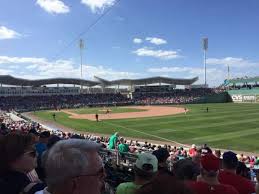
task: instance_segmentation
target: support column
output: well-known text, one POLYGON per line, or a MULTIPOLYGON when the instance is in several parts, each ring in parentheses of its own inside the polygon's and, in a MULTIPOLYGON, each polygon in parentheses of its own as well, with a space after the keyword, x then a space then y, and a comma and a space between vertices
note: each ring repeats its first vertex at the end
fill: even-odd
POLYGON ((118 84, 117 93, 119 93, 119 90, 120 84, 118 84))

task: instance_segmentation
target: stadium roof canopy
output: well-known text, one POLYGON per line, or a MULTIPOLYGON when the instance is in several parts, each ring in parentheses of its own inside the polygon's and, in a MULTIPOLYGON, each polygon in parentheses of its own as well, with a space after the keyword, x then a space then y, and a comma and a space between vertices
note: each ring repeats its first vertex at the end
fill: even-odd
POLYGON ((119 85, 124 85, 128 86, 133 85, 144 85, 160 83, 166 84, 179 85, 190 85, 197 81, 199 77, 195 77, 191 79, 182 79, 163 77, 154 77, 138 79, 122 79, 110 81, 100 78, 95 76, 95 79, 99 81, 102 85, 106 86, 119 85))
POLYGON ((0 75, 0 83, 3 84, 7 85, 24 86, 30 86, 37 87, 45 85, 56 84, 72 84, 79 85, 92 86, 99 85, 99 83, 97 82, 86 80, 77 79, 69 78, 55 78, 45 79, 31 80, 19 78, 16 78, 9 75, 0 75))
POLYGON ((252 83, 259 82, 259 77, 255 77, 249 78, 250 77, 246 77, 242 78, 237 78, 224 81, 228 84, 226 85, 233 84, 238 84, 242 83, 240 84, 248 83, 252 83))
POLYGON ((0 75, 0 84, 8 85, 21 86, 29 86, 36 87, 53 84, 68 84, 81 85, 88 86, 90 87, 99 85, 101 86, 105 86, 124 85, 128 86, 135 85, 144 85, 161 83, 165 84, 180 85, 190 85, 194 83, 194 82, 198 80, 198 77, 197 77, 190 79, 179 79, 164 77, 154 77, 139 79, 122 79, 110 81, 100 78, 95 76, 96 81, 85 80, 72 78, 57 78, 41 79, 33 80, 18 78, 13 77, 9 75, 0 75))

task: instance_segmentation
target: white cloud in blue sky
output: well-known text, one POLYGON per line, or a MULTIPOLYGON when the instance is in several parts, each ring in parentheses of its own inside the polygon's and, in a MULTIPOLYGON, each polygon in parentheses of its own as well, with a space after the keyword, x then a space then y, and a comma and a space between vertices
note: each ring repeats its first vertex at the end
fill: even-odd
POLYGON ((246 68, 259 67, 259 62, 254 62, 241 58, 230 57, 226 57, 224 58, 211 58, 207 59, 207 64, 212 65, 221 65, 228 66, 228 65, 232 67, 246 68))
POLYGON ((167 44, 167 41, 161 38, 152 37, 148 37, 147 36, 146 41, 148 41, 153 44, 158 45, 167 44))
POLYGON ((142 39, 138 38, 134 38, 133 41, 133 43, 138 44, 142 43, 144 41, 142 39))
POLYGON ((81 0, 81 3, 87 6, 91 9, 91 11, 95 13, 101 11, 101 12, 106 8, 114 5, 115 1, 116 0, 81 0))
POLYGON ((3 39, 13 39, 21 37, 21 36, 22 35, 17 32, 4 26, 0 26, 0 40, 3 39))
POLYGON ((9 74, 20 77, 43 78, 60 76, 73 77, 80 77, 80 51, 78 47, 79 33, 85 41, 85 48, 83 52, 84 71, 86 78, 91 79, 94 74, 104 77, 109 80, 118 78, 129 77, 134 78, 167 75, 171 77, 186 78, 199 76, 199 82, 203 83, 203 53, 201 41, 202 37, 209 37, 209 46, 207 54, 208 82, 211 86, 222 84, 227 75, 227 66, 230 65, 231 77, 259 75, 259 49, 258 40, 259 27, 255 25, 255 21, 259 16, 259 1, 218 1, 208 1, 202 0, 188 1, 164 0, 164 2, 147 0, 121 0, 114 6, 116 0, 12 0, 12 4, 8 1, 0 1, 0 74, 9 74), (97 15, 113 6, 114 7, 89 30, 85 30, 101 15, 97 15), (231 12, 225 12, 231 8, 231 12), (206 9, 206 17, 203 16, 206 9))
POLYGON ((138 56, 145 57, 152 57, 165 60, 173 59, 181 57, 181 56, 178 51, 170 50, 160 50, 162 49, 157 50, 152 48, 147 47, 144 47, 140 48, 132 52, 138 56))
MULTIPOLYGON (((29 76, 28 71, 25 78, 35 78, 35 76, 38 78, 61 77, 73 77, 77 78, 80 77, 80 67, 76 65, 76 63, 72 60, 64 60, 58 59, 60 60, 51 61, 45 58, 29 57, 18 57, 0 56, 0 70, 0 74, 8 74, 13 72, 12 68, 13 69, 17 69, 19 73, 16 72, 16 76, 21 76, 20 70, 26 70, 31 71, 33 76, 29 76), (1 68, 3 64, 6 68, 5 70, 1 68)), ((113 79, 132 78, 138 77, 143 74, 133 72, 121 71, 117 71, 112 68, 106 67, 99 65, 98 66, 92 65, 83 65, 83 72, 84 78, 89 79, 93 79, 94 76, 98 76, 109 79, 113 79)))
POLYGON ((70 11, 70 9, 63 1, 59 0, 37 0, 36 4, 37 4, 47 12, 49 13, 56 14, 62 14, 69 13, 70 11))

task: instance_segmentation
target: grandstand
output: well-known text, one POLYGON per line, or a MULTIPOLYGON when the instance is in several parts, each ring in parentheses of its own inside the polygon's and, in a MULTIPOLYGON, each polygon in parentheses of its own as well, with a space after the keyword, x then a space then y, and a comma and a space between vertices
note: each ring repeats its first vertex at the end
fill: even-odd
POLYGON ((231 97, 233 102, 255 103, 258 103, 259 101, 259 86, 258 81, 259 83, 259 77, 244 77, 242 78, 237 78, 233 79, 225 80, 224 85, 227 89, 228 91, 228 93, 231 97))
POLYGON ((147 86, 153 84, 159 84, 160 87, 162 83, 175 88, 176 84, 177 85, 189 86, 198 80, 198 77, 190 79, 180 79, 161 77, 154 77, 139 79, 126 79, 114 80, 110 81, 97 77, 94 78, 98 81, 82 80, 83 79, 66 78, 58 78, 46 79, 32 80, 17 78, 13 77, 9 75, 0 75, 0 96, 24 96, 47 95, 74 95, 82 93, 111 93, 122 92, 126 93, 133 92, 136 86, 147 86), (60 87, 61 84, 70 86, 68 87, 60 87), (123 88, 119 88, 120 86, 125 86, 129 88, 127 89, 123 88), (54 84, 57 87, 53 87, 54 84), (80 90, 80 85, 82 87, 80 90))

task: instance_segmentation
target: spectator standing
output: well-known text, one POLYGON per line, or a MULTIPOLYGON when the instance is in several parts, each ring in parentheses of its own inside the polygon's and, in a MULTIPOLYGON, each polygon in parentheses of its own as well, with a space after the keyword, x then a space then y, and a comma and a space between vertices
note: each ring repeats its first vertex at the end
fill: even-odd
POLYGON ((129 146, 123 138, 120 139, 120 144, 118 145, 118 149, 120 154, 128 153, 129 151, 129 146))
POLYGON ((134 165, 135 178, 133 182, 122 183, 117 187, 116 194, 134 194, 138 188, 139 188, 143 185, 148 183, 153 178, 156 173, 158 169, 158 162, 157 158, 153 155, 149 153, 143 153, 138 156, 135 166, 134 165))
POLYGON ((236 189, 239 193, 240 194, 248 194, 255 193, 255 187, 251 181, 241 176, 236 174, 236 170, 238 165, 238 160, 235 153, 230 151, 223 153, 223 169, 219 174, 219 181, 223 184, 231 185, 236 188, 236 189))
POLYGON ((190 148, 189 153, 190 157, 194 157, 197 153, 197 149, 195 144, 192 144, 191 149, 190 148))
POLYGON ((111 149, 115 149, 117 144, 119 135, 117 131, 116 133, 112 135, 109 139, 109 143, 108 148, 111 149))

